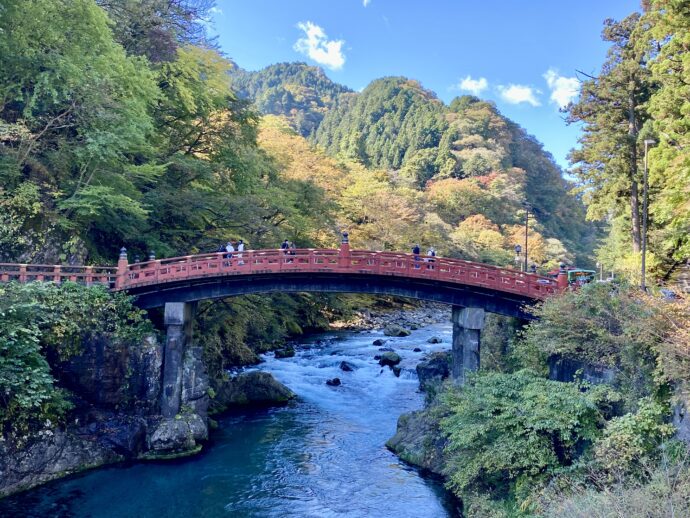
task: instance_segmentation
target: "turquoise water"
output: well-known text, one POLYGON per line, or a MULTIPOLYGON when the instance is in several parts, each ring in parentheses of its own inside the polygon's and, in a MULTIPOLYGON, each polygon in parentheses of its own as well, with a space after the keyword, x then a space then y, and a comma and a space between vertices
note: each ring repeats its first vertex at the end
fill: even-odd
POLYGON ((414 370, 423 353, 413 353, 412 348, 420 347, 426 352, 444 347, 425 343, 427 338, 434 335, 443 337, 446 345, 450 341, 450 326, 438 325, 416 331, 409 337, 392 339, 390 343, 403 358, 403 371, 399 379, 387 367, 382 369, 373 358, 379 349, 370 343, 381 335, 377 333, 345 333, 324 335, 302 345, 294 358, 278 359, 268 356, 260 368, 270 372, 299 395, 299 401, 284 408, 230 415, 219 420, 220 428, 213 433, 211 442, 201 455, 181 461, 152 463, 137 463, 99 469, 67 479, 0 501, 0 516, 53 517, 375 517, 417 518, 453 516, 441 485, 421 477, 417 471, 403 464, 384 447, 385 441, 394 434, 398 415, 421 407, 423 402, 414 370), (356 366, 355 372, 342 372, 338 366, 343 359, 356 366), (337 376, 343 381, 340 387, 327 387, 324 381, 337 376))

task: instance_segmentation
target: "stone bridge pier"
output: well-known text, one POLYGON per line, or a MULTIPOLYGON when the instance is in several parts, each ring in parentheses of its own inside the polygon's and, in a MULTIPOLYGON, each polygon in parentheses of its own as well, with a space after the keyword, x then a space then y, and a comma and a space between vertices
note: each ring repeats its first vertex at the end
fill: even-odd
POLYGON ((452 375, 454 382, 460 385, 464 385, 467 373, 477 371, 480 366, 480 336, 485 322, 485 310, 481 308, 453 305, 451 318, 453 326, 452 351, 452 375))
POLYGON ((186 348, 192 344, 193 330, 193 320, 196 303, 172 302, 165 304, 164 315, 164 323, 166 330, 166 338, 164 351, 161 402, 161 416, 171 418, 179 413, 181 404, 183 370, 186 348))

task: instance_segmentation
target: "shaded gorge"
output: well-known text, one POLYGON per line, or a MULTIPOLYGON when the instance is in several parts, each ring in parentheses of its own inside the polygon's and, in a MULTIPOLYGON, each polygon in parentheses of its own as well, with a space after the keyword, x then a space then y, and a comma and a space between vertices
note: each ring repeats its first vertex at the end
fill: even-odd
POLYGON ((452 505, 439 482, 424 478, 386 449, 384 444, 395 432, 398 415, 424 406, 414 368, 424 354, 450 346, 451 325, 439 323, 414 332, 409 337, 387 338, 377 332, 340 332, 311 337, 298 347, 295 357, 278 359, 269 354, 258 368, 269 372, 299 395, 299 400, 283 408, 250 411, 223 416, 205 451, 196 457, 170 462, 138 463, 105 468, 59 481, 0 501, 0 516, 108 517, 153 516, 309 517, 348 516, 442 517, 453 516, 452 505), (387 339, 385 346, 394 348, 402 358, 400 377, 396 377, 390 368, 380 366, 374 358, 381 348, 371 344, 377 338, 387 339), (326 385, 327 380, 338 377, 343 383, 336 387, 326 385), (428 344, 430 336, 442 337, 444 344, 428 344), (342 371, 340 365, 345 360, 354 370, 342 371))

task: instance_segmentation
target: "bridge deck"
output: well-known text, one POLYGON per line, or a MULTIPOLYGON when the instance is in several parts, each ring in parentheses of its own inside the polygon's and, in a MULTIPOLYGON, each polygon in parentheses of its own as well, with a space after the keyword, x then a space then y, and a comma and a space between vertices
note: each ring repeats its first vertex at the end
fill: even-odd
POLYGON ((258 274, 325 273, 390 276, 414 279, 426 279, 479 287, 541 300, 559 291, 557 281, 547 277, 458 259, 417 257, 402 253, 344 249, 299 249, 287 254, 282 250, 257 250, 234 253, 232 258, 225 257, 225 253, 202 254, 129 264, 121 260, 117 267, 84 267, 41 265, 28 265, 0 263, 0 282, 60 281, 67 280, 89 284, 104 284, 116 291, 159 285, 188 280, 228 276, 250 276, 258 274))

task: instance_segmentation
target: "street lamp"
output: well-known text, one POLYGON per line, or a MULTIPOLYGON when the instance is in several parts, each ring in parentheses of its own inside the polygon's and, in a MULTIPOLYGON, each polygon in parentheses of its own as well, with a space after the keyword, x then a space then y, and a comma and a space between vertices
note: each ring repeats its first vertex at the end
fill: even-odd
POLYGON ((516 254, 515 261, 518 266, 520 270, 522 265, 521 262, 521 258, 520 256, 522 249, 521 245, 517 244, 516 244, 514 248, 516 254))
POLYGON ((643 180, 643 210, 642 233, 642 246, 641 269, 641 289, 646 292, 646 258, 647 238, 648 216, 648 147, 656 144, 656 141, 649 139, 644 139, 644 157, 643 180))
POLYGON ((530 211, 532 210, 532 206, 528 202, 523 202, 522 204, 525 210, 525 225, 524 248, 524 267, 523 271, 527 273, 528 267, 528 239, 529 217, 530 211))

